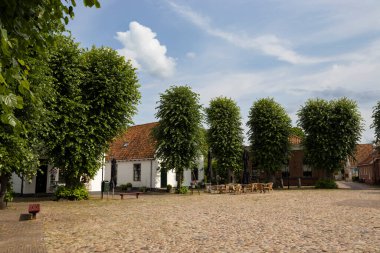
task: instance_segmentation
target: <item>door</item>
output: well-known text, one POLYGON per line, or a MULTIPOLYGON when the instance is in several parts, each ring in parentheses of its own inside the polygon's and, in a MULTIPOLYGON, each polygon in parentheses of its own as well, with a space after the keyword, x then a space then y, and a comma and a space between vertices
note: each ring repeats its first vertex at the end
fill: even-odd
POLYGON ((167 186, 167 171, 165 169, 161 169, 161 188, 166 188, 167 186))
POLYGON ((37 171, 36 182, 36 188, 35 193, 46 193, 47 179, 47 177, 48 165, 41 165, 38 172, 37 171))

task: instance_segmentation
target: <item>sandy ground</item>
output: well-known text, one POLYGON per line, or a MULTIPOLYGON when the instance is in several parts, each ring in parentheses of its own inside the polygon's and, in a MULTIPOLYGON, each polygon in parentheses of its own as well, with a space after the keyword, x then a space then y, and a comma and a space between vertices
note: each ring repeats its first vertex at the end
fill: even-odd
POLYGON ((71 202, 52 203, 44 209, 43 217, 45 241, 48 252, 201 252, 380 252, 380 190, 361 191, 339 190, 291 190, 289 191, 275 191, 269 194, 216 195, 206 194, 187 196, 170 195, 160 196, 143 196, 137 199, 131 197, 122 201, 118 199, 105 201, 71 202))
MULTIPOLYGON (((228 194, 174 195, 142 195, 139 199, 129 196, 123 200, 118 196, 113 199, 72 202, 64 201, 57 202, 51 201, 43 202, 38 217, 43 233, 43 244, 48 252, 380 252, 380 189, 360 190, 304 190, 280 190, 265 194, 255 193, 236 195, 228 194)), ((14 203, 17 207, 28 203, 14 203)))

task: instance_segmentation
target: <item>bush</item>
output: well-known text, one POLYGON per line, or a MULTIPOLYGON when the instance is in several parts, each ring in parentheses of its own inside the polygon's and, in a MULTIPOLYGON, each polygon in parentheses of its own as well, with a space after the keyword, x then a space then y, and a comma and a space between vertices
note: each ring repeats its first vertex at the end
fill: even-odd
POLYGON ((122 191, 127 191, 127 187, 128 189, 127 184, 121 184, 120 187, 122 191))
POLYGON ((147 187, 143 186, 139 188, 139 191, 142 192, 146 192, 147 191, 147 187))
POLYGON ((320 189, 337 189, 338 187, 334 180, 330 179, 321 179, 317 181, 315 185, 315 188, 320 189))
POLYGON ((89 195, 87 190, 84 185, 83 185, 72 188, 69 188, 65 186, 59 186, 56 191, 55 194, 55 195, 58 201, 60 199, 77 200, 85 200, 89 198, 89 195))
POLYGON ((167 192, 171 192, 172 189, 172 185, 170 184, 168 184, 166 188, 167 188, 167 192))
POLYGON ((132 183, 128 182, 126 185, 127 188, 132 188, 132 183))
POLYGON ((13 185, 11 179, 8 183, 4 198, 4 202, 6 202, 6 206, 8 202, 12 202, 13 200, 14 194, 13 189, 13 185))
POLYGON ((186 186, 181 186, 179 190, 179 194, 186 194, 188 191, 188 187, 186 186))

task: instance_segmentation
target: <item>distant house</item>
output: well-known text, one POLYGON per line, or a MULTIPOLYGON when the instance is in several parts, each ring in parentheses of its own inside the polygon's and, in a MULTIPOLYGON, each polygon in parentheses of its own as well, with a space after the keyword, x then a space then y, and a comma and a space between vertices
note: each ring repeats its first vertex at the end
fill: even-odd
POLYGON ((356 180, 359 178, 359 169, 358 165, 365 160, 372 154, 373 148, 372 144, 357 144, 355 153, 354 157, 347 159, 346 165, 344 169, 344 174, 341 174, 341 178, 338 179, 343 179, 347 181, 356 180))
MULTIPOLYGON (((304 163, 304 151, 303 147, 301 143, 301 138, 293 135, 289 137, 290 147, 290 153, 289 160, 288 164, 284 165, 280 172, 276 173, 276 178, 282 178, 284 185, 297 186, 300 179, 301 180, 301 184, 305 186, 314 185, 317 180, 324 176, 323 171, 311 168, 311 167, 304 163)), ((267 176, 265 172, 258 171, 252 164, 252 177, 251 181, 260 181, 265 180, 267 176)))
POLYGON ((367 154, 364 159, 363 159, 357 164, 358 174, 359 181, 369 184, 380 184, 380 155, 378 151, 374 149, 373 148, 371 144, 371 148, 370 150, 367 154))
MULTIPOLYGON (((105 180, 111 180, 111 174, 112 160, 115 160, 117 165, 117 171, 114 176, 116 177, 117 185, 132 183, 132 187, 163 188, 169 184, 174 187, 177 186, 177 181, 176 174, 173 170, 165 171, 160 168, 160 162, 155 158, 156 146, 156 141, 152 135, 152 129, 158 125, 158 123, 149 123, 147 124, 138 125, 127 128, 127 131, 111 143, 109 151, 106 156, 105 175, 105 180)), ((204 179, 203 156, 198 159, 197 167, 192 170, 188 169, 184 171, 183 180, 183 186, 190 186, 192 180, 202 181, 204 179)))

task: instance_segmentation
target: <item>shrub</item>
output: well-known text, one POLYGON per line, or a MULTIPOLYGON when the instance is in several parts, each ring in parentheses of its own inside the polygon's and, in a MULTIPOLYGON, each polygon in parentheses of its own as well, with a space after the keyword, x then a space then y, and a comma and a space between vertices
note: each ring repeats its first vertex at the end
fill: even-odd
POLYGON ((84 185, 81 185, 73 188, 71 188, 64 186, 59 186, 56 191, 55 194, 55 195, 58 201, 59 199, 78 200, 84 200, 89 198, 89 195, 87 190, 84 185))
POLYGON ((5 193, 4 200, 6 202, 6 206, 8 202, 12 202, 13 200, 14 194, 13 190, 13 186, 12 181, 9 181, 7 187, 7 189, 5 193))
POLYGON ((315 188, 320 189, 337 189, 338 187, 334 180, 330 179, 321 179, 317 181, 315 185, 315 188))
POLYGON ((188 191, 188 187, 186 186, 181 186, 179 190, 179 194, 186 194, 188 191))
POLYGON ((120 186, 122 191, 127 191, 128 187, 127 184, 121 184, 120 186))
POLYGON ((139 188, 139 191, 142 192, 146 192, 147 188, 148 187, 143 186, 139 188))
POLYGON ((132 188, 132 183, 128 182, 126 185, 127 188, 132 188))
POLYGON ((172 185, 170 184, 168 184, 166 188, 167 188, 167 192, 171 192, 172 189, 172 185))

